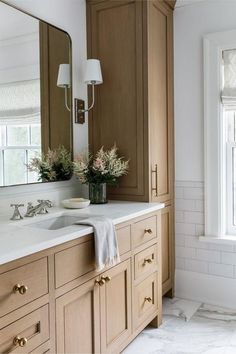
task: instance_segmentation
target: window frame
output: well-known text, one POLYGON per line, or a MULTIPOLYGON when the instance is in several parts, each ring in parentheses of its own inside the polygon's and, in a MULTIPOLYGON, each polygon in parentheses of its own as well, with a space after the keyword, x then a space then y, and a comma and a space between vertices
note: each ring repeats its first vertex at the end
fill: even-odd
POLYGON ((224 104, 224 111, 225 133, 226 155, 225 167, 226 171, 226 213, 227 217, 226 222, 226 226, 227 234, 236 235, 236 219, 235 214, 236 216, 235 204, 236 206, 235 199, 235 182, 236 176, 234 175, 235 171, 234 165, 235 165, 234 161, 236 157, 236 104, 235 106, 224 104), (233 117, 233 127, 231 127, 232 131, 229 137, 229 119, 233 117), (231 135, 233 131, 233 136, 231 135), (232 114, 232 117, 229 115, 232 114))
POLYGON ((234 225, 234 214, 233 210, 234 206, 234 193, 232 192, 233 186, 233 159, 234 161, 233 154, 233 149, 236 149, 236 142, 234 143, 228 143, 230 142, 226 143, 226 196, 226 212, 227 216, 226 225, 227 234, 234 235, 236 235, 236 225, 234 225))

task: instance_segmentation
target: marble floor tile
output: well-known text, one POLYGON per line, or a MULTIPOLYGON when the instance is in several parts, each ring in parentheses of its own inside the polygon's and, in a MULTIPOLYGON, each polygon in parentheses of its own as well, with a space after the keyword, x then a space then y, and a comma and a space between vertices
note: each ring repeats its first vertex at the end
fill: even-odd
POLYGON ((221 320, 228 321, 236 321, 236 310, 232 310, 219 307, 211 305, 206 304, 202 304, 200 308, 198 309, 197 316, 202 317, 208 318, 221 320))
POLYGON ((201 306, 202 304, 198 302, 182 299, 176 298, 172 299, 168 298, 164 298, 163 301, 163 315, 169 315, 179 317, 181 317, 187 321, 191 319, 191 318, 195 313, 201 306))
MULTIPOLYGON (((163 324, 157 329, 148 327, 124 350, 123 354, 236 354, 236 313, 233 311, 203 304, 191 318, 187 323, 182 313, 178 317, 174 309, 177 303, 173 301, 173 315, 163 315, 163 324)), ((166 300, 164 303, 164 313, 171 312, 171 309, 166 310, 166 300)), ((169 302, 167 307, 170 307, 169 302)))

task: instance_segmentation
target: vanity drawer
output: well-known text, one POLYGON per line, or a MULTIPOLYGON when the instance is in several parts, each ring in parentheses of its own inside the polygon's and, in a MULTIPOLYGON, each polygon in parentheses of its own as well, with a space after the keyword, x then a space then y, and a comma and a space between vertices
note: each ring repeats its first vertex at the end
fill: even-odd
MULTIPOLYGON (((9 354, 12 353, 27 354, 32 352, 36 348, 49 339, 49 317, 48 304, 16 321, 5 327, 0 330, 0 353, 5 353, 9 354)), ((35 350, 34 353, 38 353, 35 350)))
POLYGON ((156 244, 152 246, 135 255, 134 260, 134 275, 135 279, 137 279, 147 273, 153 271, 157 270, 157 246, 156 244))
MULTIPOLYGON (((58 288, 64 285, 69 282, 74 280, 86 274, 95 270, 95 259, 94 240, 94 236, 91 237, 93 238, 87 241, 60 251, 55 254, 55 287, 58 288)), ((130 226, 126 226, 117 230, 117 237, 120 254, 123 254, 131 250, 131 233, 130 226)))
POLYGON ((16 269, 11 270, 4 273, 0 274, 0 317, 1 317, 22 306, 48 293, 48 266, 47 257, 38 260, 20 267, 16 269))
POLYGON ((142 282, 134 288, 134 313, 133 322, 134 328, 139 327, 142 323, 144 321, 158 309, 157 298, 157 272, 155 272, 142 282))
POLYGON ((95 240, 91 239, 87 241, 71 247, 61 251, 55 254, 55 283, 56 289, 67 283, 94 270, 95 270, 95 260, 94 241, 95 240))
POLYGON ((145 243, 156 237, 157 237, 157 217, 155 214, 154 216, 148 217, 133 224, 132 227, 132 242, 134 247, 136 247, 145 243))

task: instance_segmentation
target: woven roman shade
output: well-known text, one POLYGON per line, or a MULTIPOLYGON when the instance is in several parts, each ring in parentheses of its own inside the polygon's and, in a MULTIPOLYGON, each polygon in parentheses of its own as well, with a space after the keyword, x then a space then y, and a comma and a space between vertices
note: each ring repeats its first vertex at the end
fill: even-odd
POLYGON ((39 79, 33 80, 4 84, 0 84, 0 124, 4 125, 15 124, 32 124, 40 122, 40 81, 39 79))
POLYGON ((236 49, 234 50, 227 50, 223 51, 223 87, 221 96, 222 102, 223 104, 229 108, 236 109, 236 49))

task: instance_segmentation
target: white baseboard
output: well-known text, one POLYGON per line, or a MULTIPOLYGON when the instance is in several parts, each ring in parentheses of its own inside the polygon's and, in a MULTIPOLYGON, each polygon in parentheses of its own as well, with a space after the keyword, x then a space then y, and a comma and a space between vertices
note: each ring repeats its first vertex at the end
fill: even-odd
POLYGON ((228 308, 232 309, 236 309, 236 279, 220 277, 207 274, 191 272, 177 269, 176 272, 176 284, 175 295, 180 298, 192 300, 209 304, 228 308))

